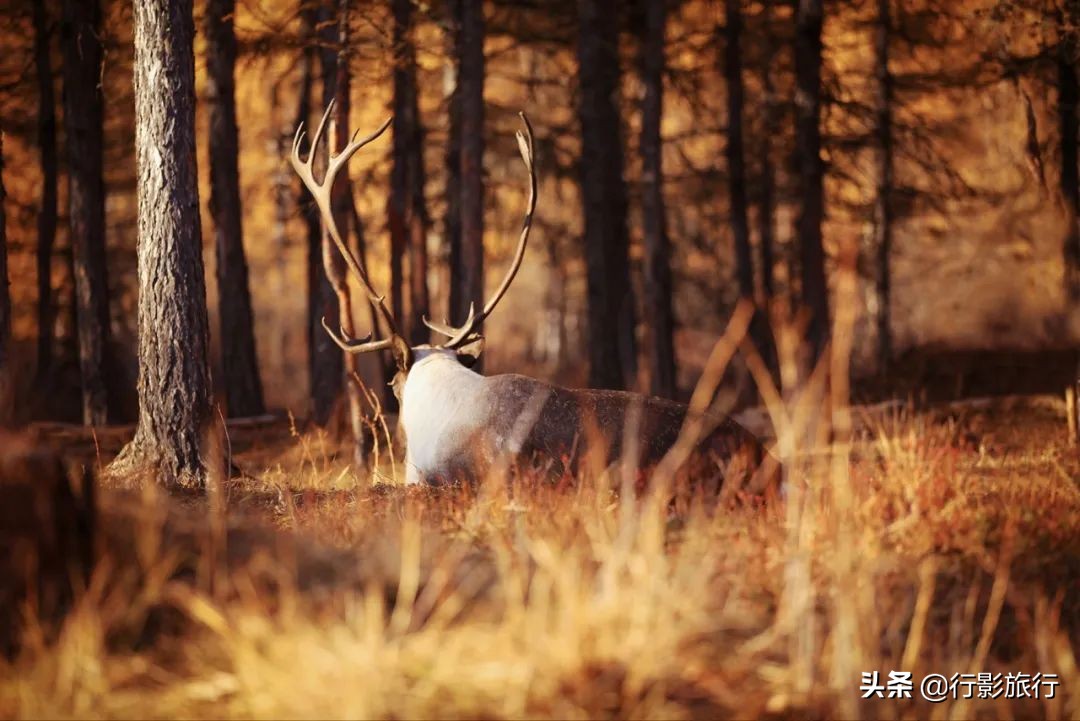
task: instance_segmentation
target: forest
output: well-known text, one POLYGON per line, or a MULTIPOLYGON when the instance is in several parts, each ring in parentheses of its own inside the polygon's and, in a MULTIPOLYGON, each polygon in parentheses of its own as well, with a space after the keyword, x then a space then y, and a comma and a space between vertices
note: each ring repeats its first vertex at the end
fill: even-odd
POLYGON ((1080 717, 1080 1, 1066 0, 5 0, 0 20, 0 548, 0 717, 701 718, 726 717, 1080 717))

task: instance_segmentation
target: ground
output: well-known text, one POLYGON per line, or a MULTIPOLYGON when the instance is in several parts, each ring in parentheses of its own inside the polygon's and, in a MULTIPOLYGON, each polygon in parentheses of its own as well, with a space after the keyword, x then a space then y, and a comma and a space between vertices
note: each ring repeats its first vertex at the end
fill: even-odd
MULTIPOLYGON (((1080 455, 1067 444, 1061 405, 1046 399, 942 411, 857 411, 854 443, 793 457, 784 497, 703 499, 687 489, 676 505, 618 495, 619 479, 587 475, 557 484, 524 475, 475 487, 407 488, 382 482, 388 475, 357 479, 331 438, 284 423, 233 429, 225 450, 243 474, 205 500, 103 489, 102 562, 59 633, 29 631, 21 652, 0 664, 0 717, 621 717, 1067 717, 1080 715, 1080 483, 1080 455), (1057 673, 1054 699, 954 699, 933 705, 920 697, 919 683, 929 673, 1057 673), (910 671, 915 682, 913 699, 860 698, 864 672, 910 671)), ((89 438, 55 426, 40 431, 76 454, 105 459, 123 438, 89 438)))

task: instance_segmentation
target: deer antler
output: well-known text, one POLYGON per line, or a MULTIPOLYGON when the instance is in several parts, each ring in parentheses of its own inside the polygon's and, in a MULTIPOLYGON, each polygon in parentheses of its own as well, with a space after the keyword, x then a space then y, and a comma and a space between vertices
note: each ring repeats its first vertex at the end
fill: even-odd
POLYGON ((330 193, 338 173, 358 150, 382 135, 391 124, 392 117, 387 119, 375 132, 357 141, 355 132, 348 145, 335 157, 329 151, 327 168, 321 183, 315 179, 313 167, 316 150, 335 104, 332 100, 328 105, 311 140, 307 160, 301 160, 300 150, 305 134, 302 123, 297 129, 294 139, 290 159, 292 166, 310 192, 321 212, 322 219, 332 239, 372 304, 385 323, 389 334, 387 338, 373 341, 371 334, 359 339, 349 337, 343 332, 335 333, 322 318, 323 327, 337 345, 348 353, 360 353, 388 349, 392 350, 400 367, 407 367, 411 359, 411 350, 398 330, 392 314, 385 304, 385 296, 378 294, 371 284, 365 269, 344 242, 333 216, 330 193))
POLYGON ((453 349, 474 341, 480 337, 479 328, 483 321, 489 316, 508 289, 521 265, 524 255, 535 209, 537 183, 534 162, 534 144, 531 124, 524 113, 518 113, 524 125, 523 131, 517 131, 516 136, 522 159, 529 173, 529 195, 526 214, 514 257, 507 272, 498 288, 487 302, 479 315, 475 314, 475 308, 471 304, 466 321, 462 326, 456 327, 423 319, 426 327, 450 338, 442 347, 453 349))

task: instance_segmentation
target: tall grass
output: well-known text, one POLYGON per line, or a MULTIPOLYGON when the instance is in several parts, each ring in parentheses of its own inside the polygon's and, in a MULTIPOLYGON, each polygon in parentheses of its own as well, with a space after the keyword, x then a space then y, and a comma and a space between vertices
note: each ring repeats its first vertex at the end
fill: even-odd
MULTIPOLYGON (((853 319, 841 301, 829 354, 812 373, 800 361, 798 323, 777 323, 781 383, 775 387, 760 357, 744 343, 741 349, 773 419, 784 492, 764 505, 733 492, 708 500, 672 475, 641 497, 629 492, 621 467, 587 469, 572 483, 557 484, 510 465, 476 488, 406 489, 356 478, 340 465, 323 437, 301 435, 246 462, 264 464, 259 480, 230 488, 227 502, 189 503, 106 494, 105 552, 91 581, 55 637, 28 620, 21 655, 0 665, 0 717, 424 717, 677 718, 792 716, 947 718, 1080 717, 1080 678, 1076 658, 1080 618, 1076 581, 1080 567, 1080 467, 1046 418, 1034 412, 996 420, 1009 452, 967 449, 957 427, 966 421, 905 412, 869 421, 850 405, 845 382, 853 319), (962 699, 933 704, 919 698, 917 681, 926 673, 976 673, 981 671, 1058 673, 1061 682, 1055 699, 962 699), (911 671, 917 686, 911 699, 860 699, 861 672, 911 671)), ((749 320, 741 310, 716 357, 727 362, 749 320)), ((839 298, 854 291, 852 276, 840 274, 839 298)))

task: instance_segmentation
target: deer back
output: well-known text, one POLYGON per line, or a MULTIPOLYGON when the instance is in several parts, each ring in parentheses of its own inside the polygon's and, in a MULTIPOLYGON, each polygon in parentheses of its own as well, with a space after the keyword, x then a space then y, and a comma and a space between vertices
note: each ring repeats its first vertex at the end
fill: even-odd
MULTIPOLYGON (((401 424, 407 443, 407 482, 451 480, 481 477, 492 465, 500 461, 541 460, 550 470, 574 472, 585 459, 598 459, 605 465, 623 457, 627 440, 634 442, 637 464, 644 469, 653 465, 674 445, 688 413, 684 404, 622 391, 562 388, 527 376, 512 374, 483 377, 460 365, 451 353, 434 351, 414 364, 403 389, 401 424)), ((712 430, 698 446, 722 461, 749 449, 757 463, 763 454, 757 439, 731 419, 717 417, 705 419, 712 430)))

